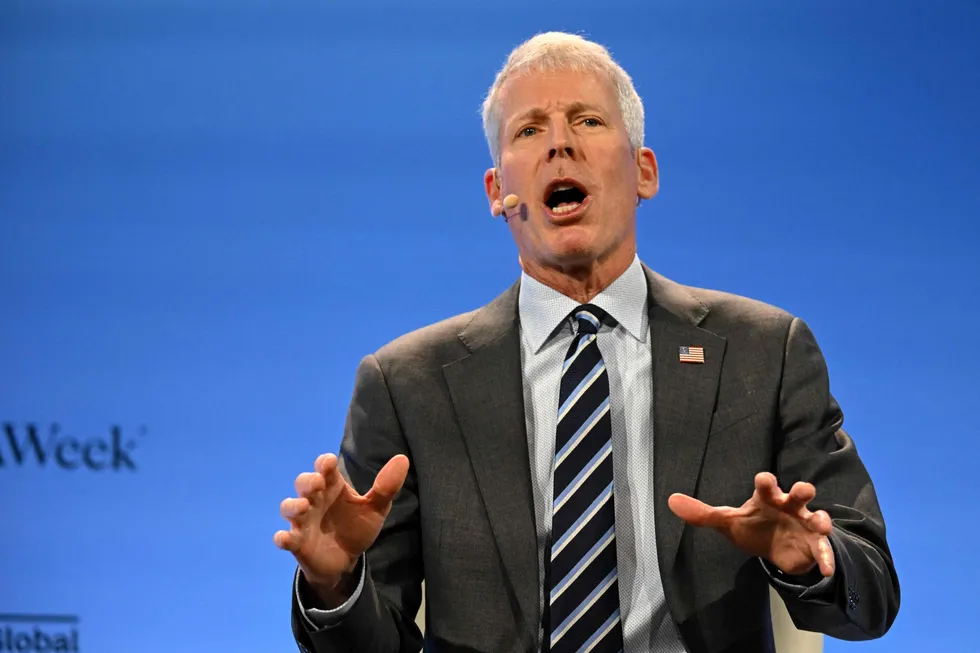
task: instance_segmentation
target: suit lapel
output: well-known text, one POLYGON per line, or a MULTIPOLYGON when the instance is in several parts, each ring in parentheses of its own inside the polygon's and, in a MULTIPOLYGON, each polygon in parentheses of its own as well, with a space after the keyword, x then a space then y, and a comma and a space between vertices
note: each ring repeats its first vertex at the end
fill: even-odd
POLYGON ((537 541, 523 394, 519 328, 517 318, 517 284, 481 310, 460 334, 460 338, 470 351, 469 355, 444 367, 444 373, 462 433, 501 558, 514 591, 525 623, 518 626, 536 641, 540 619, 539 610, 537 541))
MULTIPOLYGON (((525 623, 520 625, 536 640, 540 620, 535 519, 524 407, 517 301, 519 284, 515 285, 480 311, 459 335, 470 354, 444 367, 444 374, 494 537, 525 623)), ((653 377, 655 512, 658 551, 661 569, 670 572, 685 525, 670 511, 666 500, 674 492, 695 494, 715 402, 727 340, 698 326, 709 310, 682 287, 643 267, 648 280, 653 377), (703 346, 705 363, 680 363, 679 347, 703 346)))
POLYGON ((725 339, 698 326, 707 314, 707 308, 678 285, 646 269, 651 298, 649 310, 652 341, 653 383, 655 517, 660 565, 668 574, 672 568, 678 546, 685 524, 669 510, 667 500, 672 493, 695 494, 715 403, 726 344, 725 339), (680 361, 679 349, 685 346, 704 347, 704 363, 685 363, 680 361))

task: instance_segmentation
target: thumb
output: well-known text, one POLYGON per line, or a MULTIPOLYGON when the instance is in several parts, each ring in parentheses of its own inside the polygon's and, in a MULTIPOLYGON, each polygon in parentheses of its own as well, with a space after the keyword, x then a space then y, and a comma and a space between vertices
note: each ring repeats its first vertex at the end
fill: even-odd
POLYGON ((719 510, 687 495, 676 493, 668 497, 668 506, 675 515, 691 525, 717 527, 722 525, 721 516, 719 510))
POLYGON ((371 489, 364 499, 377 510, 383 513, 387 512, 389 506, 404 484, 409 468, 409 461, 407 456, 399 454, 391 458, 379 472, 371 489))

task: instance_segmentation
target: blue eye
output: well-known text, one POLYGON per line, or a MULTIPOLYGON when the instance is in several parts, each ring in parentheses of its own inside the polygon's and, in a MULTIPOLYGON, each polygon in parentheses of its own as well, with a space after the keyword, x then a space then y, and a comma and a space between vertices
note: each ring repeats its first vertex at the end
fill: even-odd
POLYGON ((520 136, 524 137, 533 135, 536 131, 536 127, 525 127, 520 131, 520 136))
POLYGON ((601 123, 595 118, 586 118, 583 122, 588 126, 597 126, 601 123))

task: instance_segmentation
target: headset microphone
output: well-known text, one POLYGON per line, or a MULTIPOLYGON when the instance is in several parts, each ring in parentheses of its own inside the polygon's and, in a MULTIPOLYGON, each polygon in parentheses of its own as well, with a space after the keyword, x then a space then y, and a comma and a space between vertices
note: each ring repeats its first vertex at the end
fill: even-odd
POLYGON ((512 217, 507 215, 506 210, 516 208, 520 203, 521 207, 518 213, 523 221, 527 221, 527 208, 526 204, 521 204, 519 197, 514 194, 508 194, 500 204, 499 200, 494 203, 493 212, 494 215, 502 215, 505 221, 512 217))

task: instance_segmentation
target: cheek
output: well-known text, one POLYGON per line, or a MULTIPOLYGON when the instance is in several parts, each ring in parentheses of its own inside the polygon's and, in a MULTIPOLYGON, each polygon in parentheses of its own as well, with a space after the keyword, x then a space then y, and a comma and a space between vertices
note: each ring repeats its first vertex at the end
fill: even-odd
POLYGON ((598 194, 604 213, 609 210, 617 213, 635 208, 638 188, 635 178, 629 176, 631 170, 621 170, 616 176, 611 175, 606 178, 598 194))
MULTIPOLYGON (((522 184, 520 176, 512 174, 507 178, 501 180, 501 185, 500 190, 502 199, 508 195, 513 194, 517 195, 521 203, 532 204, 531 188, 529 184, 522 184)), ((517 211, 517 208, 509 210, 508 213, 517 211)))
POLYGON ((527 189, 522 189, 522 185, 528 180, 533 178, 532 170, 528 163, 519 159, 520 158, 512 156, 503 160, 501 164, 500 177, 502 188, 510 192, 514 192, 527 189))

